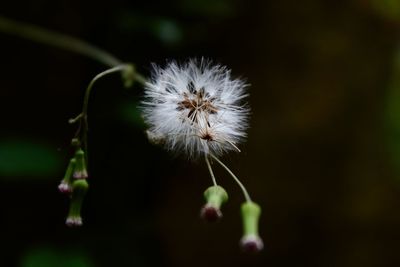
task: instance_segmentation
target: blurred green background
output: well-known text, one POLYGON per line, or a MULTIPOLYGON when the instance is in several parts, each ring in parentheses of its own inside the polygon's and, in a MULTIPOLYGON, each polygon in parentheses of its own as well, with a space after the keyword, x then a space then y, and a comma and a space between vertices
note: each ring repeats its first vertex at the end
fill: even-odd
POLYGON ((66 121, 80 112, 84 90, 92 77, 105 68, 92 60, 54 48, 0 34, 0 110, 1 114, 0 149, 0 266, 36 267, 169 266, 300 266, 343 267, 400 266, 400 4, 399 0, 296 1, 238 0, 110 1, 64 1, 36 0, 0 4, 0 15, 76 36, 101 47, 125 61, 135 63, 140 71, 147 76, 152 62, 162 64, 168 59, 184 60, 189 57, 208 57, 231 68, 235 76, 246 77, 251 86, 249 99, 252 111, 248 142, 241 146, 242 154, 229 154, 223 159, 241 178, 263 210, 260 226, 266 249, 257 255, 245 255, 238 247, 241 231, 239 208, 242 198, 239 190, 222 169, 216 168, 217 177, 230 194, 230 201, 224 208, 224 218, 220 223, 210 226, 199 219, 199 209, 203 203, 202 192, 212 183, 204 163, 190 163, 185 158, 171 155, 146 141, 135 106, 140 100, 142 89, 125 90, 118 75, 107 77, 97 84, 90 105, 90 189, 84 207, 84 226, 80 229, 69 229, 64 224, 69 201, 56 191, 72 152, 69 143, 76 129, 66 121))

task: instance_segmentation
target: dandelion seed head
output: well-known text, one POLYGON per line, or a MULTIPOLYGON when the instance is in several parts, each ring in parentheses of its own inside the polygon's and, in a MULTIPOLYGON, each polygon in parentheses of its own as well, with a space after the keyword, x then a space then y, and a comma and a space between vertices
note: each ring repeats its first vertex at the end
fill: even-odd
POLYGON ((214 65, 209 61, 203 60, 190 60, 186 63, 181 65, 173 61, 168 63, 165 67, 153 66, 154 71, 151 80, 145 85, 145 99, 142 104, 143 108, 144 118, 149 126, 149 130, 153 135, 163 139, 164 143, 169 150, 185 152, 190 158, 210 153, 217 156, 231 150, 238 150, 237 144, 244 140, 248 123, 249 107, 243 102, 246 97, 246 83, 240 79, 232 79, 230 70, 220 65, 214 65))

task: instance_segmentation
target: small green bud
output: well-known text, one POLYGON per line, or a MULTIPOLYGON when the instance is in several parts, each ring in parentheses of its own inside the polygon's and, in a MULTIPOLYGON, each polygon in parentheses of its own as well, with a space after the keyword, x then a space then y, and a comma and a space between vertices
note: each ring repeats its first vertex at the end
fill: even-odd
POLYGON ((59 185, 58 188, 61 193, 69 194, 72 193, 72 189, 71 180, 75 167, 76 162, 75 158, 72 158, 70 161, 63 179, 59 185))
POLYGON ((222 213, 220 209, 222 204, 226 202, 228 199, 228 195, 224 188, 220 187, 222 186, 215 185, 210 187, 205 190, 204 195, 204 196, 206 200, 206 204, 202 207, 201 212, 200 214, 203 219, 209 222, 214 222, 222 218, 222 213))
POLYGON ((243 225, 244 234, 240 242, 241 247, 246 251, 251 252, 255 252, 259 251, 263 249, 263 242, 258 233, 258 223, 261 212, 261 208, 256 203, 252 202, 246 202, 242 204, 241 209, 243 225))
POLYGON ((80 179, 78 180, 74 180, 72 187, 73 187, 72 194, 68 216, 66 220, 66 225, 70 227, 82 226, 81 210, 82 204, 87 191, 89 187, 88 182, 84 179, 80 179))
POLYGON ((86 167, 85 156, 84 152, 82 149, 78 149, 75 154, 76 163, 75 168, 73 175, 74 178, 77 179, 84 179, 88 178, 88 175, 86 167))

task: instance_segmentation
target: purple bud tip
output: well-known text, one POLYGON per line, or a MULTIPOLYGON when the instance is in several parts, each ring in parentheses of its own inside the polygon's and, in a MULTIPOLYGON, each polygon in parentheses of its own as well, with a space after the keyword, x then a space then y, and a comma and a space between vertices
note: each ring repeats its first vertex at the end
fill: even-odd
POLYGON ((213 206, 209 205, 206 204, 206 205, 202 207, 200 215, 202 219, 203 219, 208 222, 215 222, 222 218, 222 212, 217 208, 213 206))
POLYGON ((61 193, 66 194, 71 194, 72 192, 72 188, 68 183, 62 182, 61 182, 58 187, 58 189, 61 193))
POLYGON ((264 246, 263 242, 260 237, 253 235, 249 235, 251 236, 245 236, 241 239, 240 244, 240 245, 245 252, 249 252, 253 253, 258 252, 262 250, 264 246))
POLYGON ((68 227, 78 227, 82 225, 82 219, 79 217, 68 217, 65 222, 68 227))

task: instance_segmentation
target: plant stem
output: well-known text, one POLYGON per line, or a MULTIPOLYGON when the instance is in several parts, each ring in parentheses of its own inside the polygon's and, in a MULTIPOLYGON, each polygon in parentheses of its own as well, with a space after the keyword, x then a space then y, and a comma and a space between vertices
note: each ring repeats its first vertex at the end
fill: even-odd
POLYGON ((107 66, 112 67, 122 64, 122 61, 105 51, 88 43, 68 35, 62 34, 25 23, 19 22, 0 16, 0 31, 6 33, 43 44, 49 45, 80 54, 93 59, 107 66))
POLYGON ((97 80, 109 74, 121 71, 123 71, 130 67, 130 65, 124 64, 117 66, 106 70, 96 75, 91 81, 86 89, 83 104, 82 113, 76 118, 80 117, 81 120, 83 120, 84 126, 83 125, 82 142, 86 153, 86 157, 87 159, 88 147, 88 133, 88 108, 90 96, 93 87, 97 80))
POLYGON ((214 174, 210 163, 207 155, 205 155, 205 160, 209 171, 213 182, 214 186, 218 186, 217 185, 216 179, 214 174))
POLYGON ((211 154, 209 155, 215 160, 229 173, 239 186, 241 189, 247 202, 252 202, 250 196, 245 187, 241 182, 229 168, 221 161, 215 156, 211 154))

